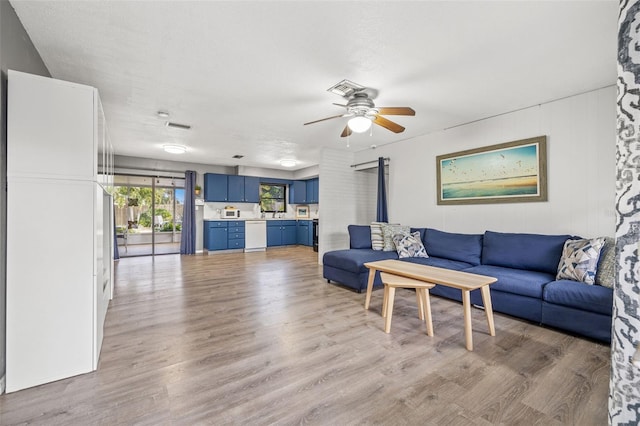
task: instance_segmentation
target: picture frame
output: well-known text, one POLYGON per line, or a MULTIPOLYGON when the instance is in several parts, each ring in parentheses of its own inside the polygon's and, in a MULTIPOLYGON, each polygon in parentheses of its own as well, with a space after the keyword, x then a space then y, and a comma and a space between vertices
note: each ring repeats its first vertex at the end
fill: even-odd
POLYGON ((296 218, 309 218, 310 216, 309 206, 307 205, 298 205, 296 208, 296 218))
POLYGON ((437 205, 446 205, 531 202, 547 201, 546 136, 535 137, 436 156, 437 184, 437 205))

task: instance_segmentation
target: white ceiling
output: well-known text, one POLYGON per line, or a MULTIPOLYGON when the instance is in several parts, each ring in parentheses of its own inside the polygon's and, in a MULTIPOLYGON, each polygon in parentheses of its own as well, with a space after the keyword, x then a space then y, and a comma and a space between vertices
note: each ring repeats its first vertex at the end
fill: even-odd
POLYGON ((425 2, 377 1, 26 1, 10 1, 53 77, 98 87, 108 123, 108 129, 116 154, 211 164, 279 168, 280 158, 296 158, 298 169, 317 164, 322 146, 356 151, 415 137, 475 120, 614 84, 616 77, 617 0, 589 1, 425 2), (407 129, 398 135, 375 125, 372 134, 353 134, 348 142, 339 136, 346 123, 345 117, 303 127, 302 123, 343 113, 333 102, 345 103, 344 99, 325 90, 344 78, 377 90, 376 106, 410 106, 417 112, 415 117, 388 116, 407 129), (166 109, 172 121, 192 125, 191 131, 167 128, 155 112, 166 109), (177 143, 188 146, 188 152, 180 156, 163 153, 162 144, 177 143), (246 156, 239 160, 231 158, 235 153, 246 156))

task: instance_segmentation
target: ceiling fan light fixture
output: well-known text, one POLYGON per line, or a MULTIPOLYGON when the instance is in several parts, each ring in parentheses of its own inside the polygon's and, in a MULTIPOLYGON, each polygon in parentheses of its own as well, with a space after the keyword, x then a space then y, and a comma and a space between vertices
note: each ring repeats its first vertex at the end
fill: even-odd
POLYGON ((352 131, 357 133, 361 133, 365 132, 370 129, 372 124, 372 120, 362 115, 357 115, 351 119, 347 122, 349 127, 352 131))
POLYGON ((173 144, 169 144, 167 145, 163 145, 163 148, 165 152, 173 154, 181 154, 185 153, 187 149, 186 146, 173 144))
POLYGON ((280 161, 280 165, 284 167, 292 167, 296 166, 297 163, 296 160, 292 159, 283 159, 281 160, 280 161))

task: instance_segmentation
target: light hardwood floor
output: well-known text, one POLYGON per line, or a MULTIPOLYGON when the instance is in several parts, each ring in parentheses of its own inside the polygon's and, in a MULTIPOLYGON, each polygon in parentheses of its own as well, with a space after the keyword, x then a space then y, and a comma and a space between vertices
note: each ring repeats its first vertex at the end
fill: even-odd
POLYGON ((307 248, 282 248, 259 253, 185 256, 173 255, 121 259, 116 265, 116 291, 107 318, 103 348, 98 371, 0 397, 0 425, 28 424, 49 425, 138 424, 145 425, 300 424, 337 425, 357 424, 410 425, 606 425, 610 347, 495 313, 496 337, 488 336, 484 311, 473 309, 474 352, 465 350, 461 303, 431 296, 435 337, 426 336, 424 324, 418 319, 415 294, 408 290, 397 291, 391 334, 385 334, 381 311, 382 291, 374 291, 370 311, 363 310, 364 296, 325 281, 314 252, 307 248))

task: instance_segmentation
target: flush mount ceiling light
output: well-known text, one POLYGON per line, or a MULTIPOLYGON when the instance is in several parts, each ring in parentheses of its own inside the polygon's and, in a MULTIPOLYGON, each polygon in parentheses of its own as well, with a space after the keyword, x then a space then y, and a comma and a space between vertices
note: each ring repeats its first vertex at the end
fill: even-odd
POLYGON ((165 152, 173 154, 181 154, 185 153, 187 149, 185 146, 181 145, 171 144, 167 144, 169 145, 163 145, 163 148, 165 152))
POLYGON ((292 159, 283 159, 281 160, 280 161, 280 165, 284 167, 292 167, 296 166, 297 163, 296 160, 292 159))
POLYGON ((357 115, 351 119, 347 122, 349 127, 352 131, 357 133, 361 133, 365 132, 371 128, 372 123, 371 119, 363 115, 357 115))

